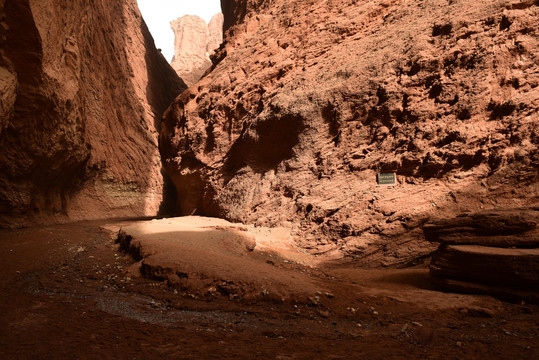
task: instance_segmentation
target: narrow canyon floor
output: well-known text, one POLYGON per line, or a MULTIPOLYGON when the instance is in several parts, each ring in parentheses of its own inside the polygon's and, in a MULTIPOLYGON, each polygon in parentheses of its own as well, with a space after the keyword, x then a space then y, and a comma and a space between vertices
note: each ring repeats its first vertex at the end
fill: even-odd
POLYGON ((539 359, 539 309, 537 305, 508 303, 488 296, 442 292, 430 283, 427 265, 402 269, 363 269, 353 262, 312 256, 302 252, 283 240, 282 232, 228 225, 201 218, 138 221, 88 222, 13 230, 0 230, 0 358, 5 359, 353 359, 476 359, 539 359), (132 238, 128 247, 111 235, 120 228, 132 238), (190 240, 181 244, 176 241, 178 230, 190 240), (223 235, 223 231, 230 231, 234 236, 223 235), (189 227, 189 221, 195 222, 197 226, 189 227), (148 242, 135 243, 144 237, 148 242), (180 230, 173 226, 183 224, 180 230))

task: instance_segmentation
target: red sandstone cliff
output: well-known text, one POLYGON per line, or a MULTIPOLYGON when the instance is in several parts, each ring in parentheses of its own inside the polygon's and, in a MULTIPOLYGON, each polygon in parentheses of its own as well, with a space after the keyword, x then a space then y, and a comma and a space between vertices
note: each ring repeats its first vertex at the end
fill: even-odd
POLYGON ((225 41, 215 56, 212 72, 178 98, 165 115, 161 135, 164 164, 178 190, 178 208, 185 214, 205 214, 248 223, 291 226, 299 244, 313 253, 332 252, 353 255, 365 264, 411 264, 434 249, 422 240, 421 226, 427 219, 449 217, 459 212, 483 208, 524 206, 538 203, 539 133, 539 6, 536 0, 474 2, 467 0, 402 1, 266 0, 223 1, 225 41), (376 187, 375 174, 380 171, 397 172, 399 184, 395 188, 376 187))
POLYGON ((208 69, 211 65, 210 57, 222 42, 223 34, 223 14, 220 13, 213 16, 209 24, 208 24, 200 17, 192 15, 186 15, 171 22, 171 27, 175 34, 175 54, 173 59, 171 65, 177 73, 185 82, 189 87, 197 82, 208 69))
POLYGON ((46 222, 124 216, 156 215, 161 205, 163 189, 156 123, 166 107, 186 87, 158 52, 137 8, 135 0, 113 2, 101 0, 89 1, 0 0, 0 226, 19 226, 46 222))

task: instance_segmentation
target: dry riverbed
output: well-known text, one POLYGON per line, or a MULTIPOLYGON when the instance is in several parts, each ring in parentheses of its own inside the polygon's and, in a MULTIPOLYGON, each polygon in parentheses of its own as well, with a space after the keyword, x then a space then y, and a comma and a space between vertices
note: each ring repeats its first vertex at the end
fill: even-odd
POLYGON ((91 222, 15 230, 0 230, 0 357, 6 359, 219 359, 360 359, 425 358, 429 359, 520 358, 535 359, 539 351, 539 309, 536 305, 507 303, 487 296, 442 293, 430 283, 426 266, 403 269, 360 269, 350 262, 311 256, 295 248, 282 229, 270 230, 231 225, 200 218, 132 222, 91 222), (132 237, 128 248, 115 242, 119 228, 132 237), (132 250, 138 244, 139 253, 132 250))

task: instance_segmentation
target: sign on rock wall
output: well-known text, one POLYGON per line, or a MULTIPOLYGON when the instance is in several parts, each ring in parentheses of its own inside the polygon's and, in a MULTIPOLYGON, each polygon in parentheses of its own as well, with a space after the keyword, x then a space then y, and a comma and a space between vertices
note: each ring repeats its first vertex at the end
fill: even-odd
POLYGON ((396 185, 396 174, 394 173, 380 173, 378 174, 377 175, 377 181, 378 185, 396 185))

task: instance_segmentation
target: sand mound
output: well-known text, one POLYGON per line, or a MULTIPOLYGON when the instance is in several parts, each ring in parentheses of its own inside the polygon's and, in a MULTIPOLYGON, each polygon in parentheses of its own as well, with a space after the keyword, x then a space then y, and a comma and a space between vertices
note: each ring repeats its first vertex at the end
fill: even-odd
POLYGON ((297 301, 307 300, 321 289, 315 284, 313 279, 296 270, 304 265, 314 265, 317 258, 305 254, 294 248, 292 241, 287 241, 285 229, 263 229, 234 224, 221 219, 190 216, 178 218, 144 221, 107 225, 106 229, 115 233, 121 249, 131 254, 137 261, 143 276, 159 281, 166 281, 168 285, 194 296, 225 296, 245 300, 268 299, 282 301, 292 300, 297 301))

